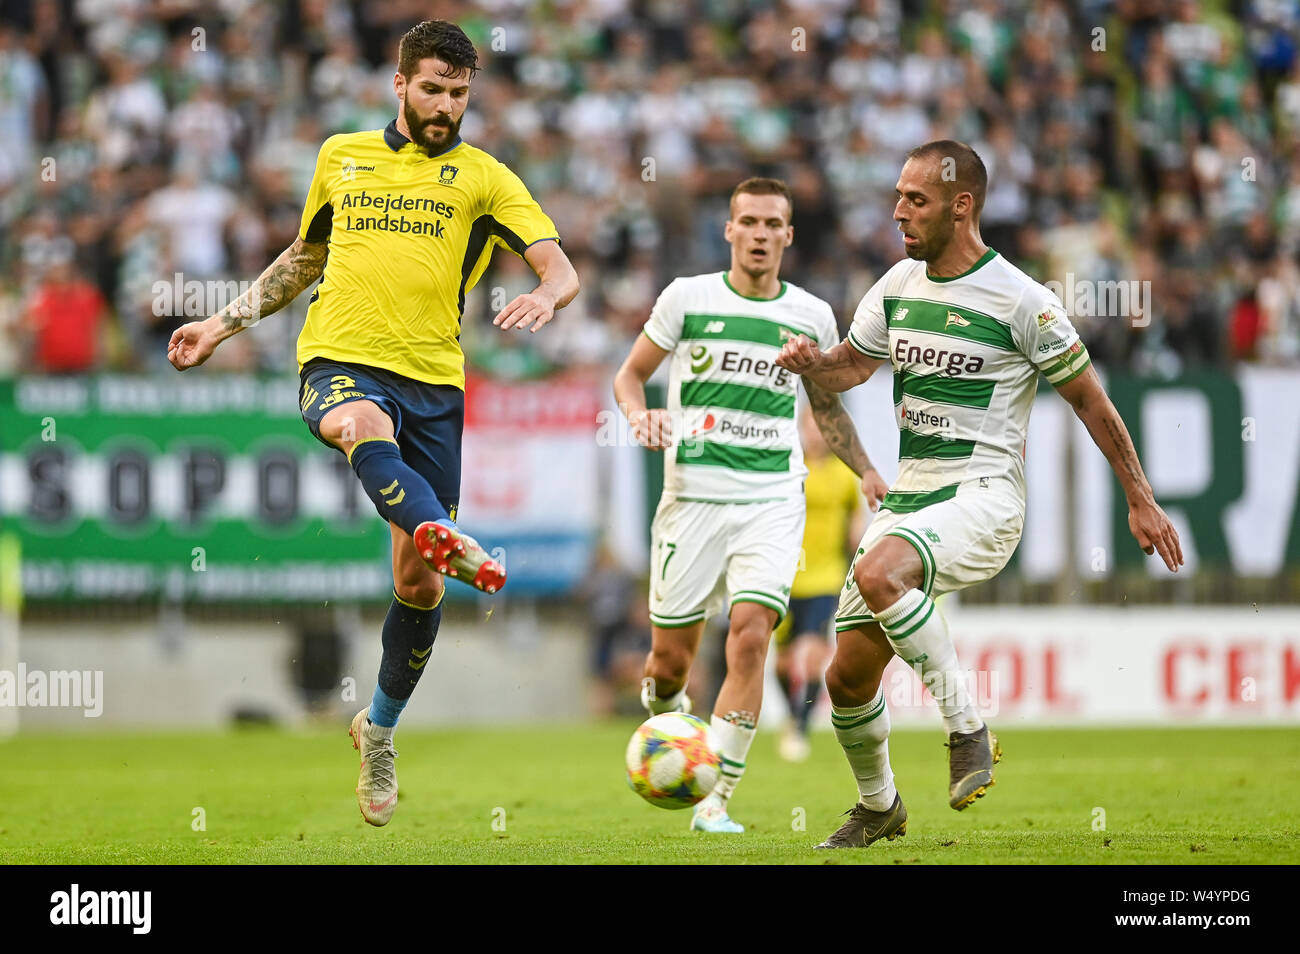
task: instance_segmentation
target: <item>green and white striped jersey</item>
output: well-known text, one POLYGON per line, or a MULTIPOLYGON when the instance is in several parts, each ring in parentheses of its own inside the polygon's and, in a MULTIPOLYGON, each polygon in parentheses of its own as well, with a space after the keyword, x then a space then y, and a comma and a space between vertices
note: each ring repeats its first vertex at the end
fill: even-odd
POLYGON ((832 307, 798 287, 783 281, 780 294, 770 300, 746 298, 734 290, 724 272, 677 278, 659 295, 643 331, 656 346, 671 352, 668 397, 676 442, 665 458, 664 497, 715 502, 749 502, 801 495, 806 472, 795 422, 797 377, 773 363, 786 339, 803 333, 825 350, 839 342, 832 307))
POLYGON ((894 402, 900 434, 900 473, 883 506, 896 512, 907 512, 954 496, 960 483, 978 478, 1009 477, 1024 497, 1024 445, 1039 372, 1058 388, 1084 371, 1090 360, 1058 297, 990 249, 965 274, 949 278, 928 277, 925 262, 905 259, 892 266, 861 300, 848 335, 849 344, 868 356, 891 361, 894 369, 894 402))

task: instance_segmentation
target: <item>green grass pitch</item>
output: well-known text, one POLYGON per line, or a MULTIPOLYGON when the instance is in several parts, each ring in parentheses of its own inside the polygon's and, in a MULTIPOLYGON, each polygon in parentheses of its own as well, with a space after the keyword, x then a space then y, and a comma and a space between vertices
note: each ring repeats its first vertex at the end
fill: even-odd
POLYGON ((392 824, 377 830, 362 823, 353 795, 358 763, 343 722, 327 731, 244 730, 221 733, 23 735, 0 744, 0 864, 19 863, 804 863, 950 863, 1213 864, 1300 863, 1300 734, 1293 729, 1047 730, 996 726, 1006 752, 989 795, 959 815, 946 806, 946 755, 940 730, 897 732, 891 740, 893 767, 910 815, 908 836, 858 851, 813 852, 854 800, 854 785, 833 735, 814 734, 812 759, 794 766, 776 758, 774 734, 761 732, 731 811, 749 830, 742 836, 707 836, 688 832, 689 814, 650 807, 625 787, 622 753, 635 721, 595 725, 510 729, 400 730, 396 738, 401 798, 392 824), (194 830, 200 808, 207 830, 194 830))

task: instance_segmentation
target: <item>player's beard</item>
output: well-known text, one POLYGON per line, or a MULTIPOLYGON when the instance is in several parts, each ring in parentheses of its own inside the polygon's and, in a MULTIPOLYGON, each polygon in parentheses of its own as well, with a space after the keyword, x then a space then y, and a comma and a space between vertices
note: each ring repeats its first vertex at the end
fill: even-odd
POLYGON ((937 223, 928 235, 918 235, 919 243, 913 247, 905 246, 905 252, 911 259, 932 262, 938 259, 943 253, 955 234, 955 221, 950 210, 945 210, 943 219, 937 223))
POLYGON ((463 117, 459 120, 453 120, 449 117, 438 117, 422 118, 406 100, 403 100, 403 113, 412 141, 430 157, 445 150, 457 138, 463 117), (444 137, 438 143, 432 143, 426 136, 426 131, 432 128, 444 137), (439 127, 434 121, 439 118, 444 118, 448 125, 439 127))

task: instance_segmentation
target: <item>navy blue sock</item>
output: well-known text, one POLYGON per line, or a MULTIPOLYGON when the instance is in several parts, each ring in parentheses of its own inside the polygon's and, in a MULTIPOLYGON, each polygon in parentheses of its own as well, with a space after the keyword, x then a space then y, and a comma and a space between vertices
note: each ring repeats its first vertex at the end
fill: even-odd
POLYGON ((430 656, 441 618, 441 607, 420 608, 404 602, 394 594, 382 631, 383 650, 376 691, 369 718, 374 724, 384 726, 396 725, 397 719, 423 673, 430 656))
POLYGON ((431 520, 451 524, 449 514, 427 482, 403 460, 397 443, 390 439, 367 439, 354 445, 349 456, 349 462, 361 481, 369 498, 374 502, 381 516, 397 525, 410 535, 423 522, 431 520))
POLYGON ((814 677, 804 684, 799 694, 799 698, 794 701, 794 710, 795 720, 800 732, 806 735, 811 713, 816 703, 821 690, 822 683, 820 678, 814 677))

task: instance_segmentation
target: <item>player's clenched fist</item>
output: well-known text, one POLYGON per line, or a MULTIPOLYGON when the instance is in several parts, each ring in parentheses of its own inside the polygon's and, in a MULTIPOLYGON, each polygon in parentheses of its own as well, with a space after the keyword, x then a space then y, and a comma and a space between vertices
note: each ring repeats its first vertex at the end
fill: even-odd
POLYGON ((210 328, 208 321, 197 321, 188 323, 175 330, 168 344, 168 359, 174 367, 181 371, 200 365, 211 356, 220 339, 210 328))
POLYGON ((661 451, 671 446, 672 440, 672 427, 669 412, 665 409, 650 409, 632 412, 629 416, 629 422, 632 427, 634 436, 639 445, 653 451, 661 451))
POLYGON ((793 373, 802 374, 815 369, 821 361, 823 355, 817 345, 804 335, 798 335, 787 340, 775 362, 779 366, 793 373))

